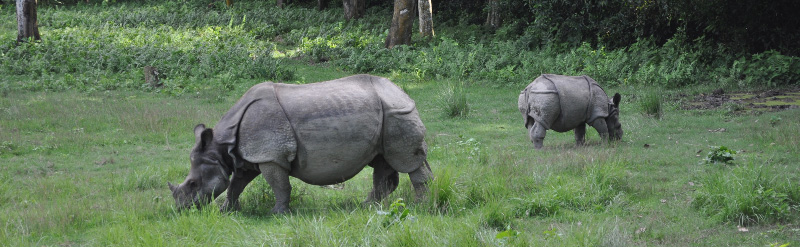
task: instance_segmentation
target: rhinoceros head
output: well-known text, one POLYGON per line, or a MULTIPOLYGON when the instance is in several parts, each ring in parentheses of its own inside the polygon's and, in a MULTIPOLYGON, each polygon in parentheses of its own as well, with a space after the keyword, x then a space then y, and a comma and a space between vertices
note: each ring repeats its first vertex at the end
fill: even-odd
POLYGON ((214 141, 212 129, 207 128, 202 124, 198 124, 194 130, 196 139, 196 143, 190 155, 191 164, 189 173, 184 182, 176 186, 168 183, 170 189, 176 202, 177 208, 182 209, 195 205, 199 207, 210 202, 226 190, 230 182, 228 173, 223 163, 224 159, 217 145, 214 141))
POLYGON ((608 128, 609 134, 609 138, 612 140, 620 140, 623 135, 623 131, 621 125, 619 121, 619 105, 621 98, 620 93, 615 93, 609 105, 609 115, 606 119, 606 123, 608 128))

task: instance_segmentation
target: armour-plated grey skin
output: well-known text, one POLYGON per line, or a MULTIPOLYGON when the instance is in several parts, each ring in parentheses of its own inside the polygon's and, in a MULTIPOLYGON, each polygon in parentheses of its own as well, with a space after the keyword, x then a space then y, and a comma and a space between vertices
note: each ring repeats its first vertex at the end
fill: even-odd
POLYGON ((587 76, 571 76, 544 74, 538 77, 523 90, 518 99, 518 107, 523 116, 525 125, 528 130, 530 139, 536 149, 542 149, 546 131, 550 129, 560 132, 574 130, 576 145, 583 145, 587 123, 597 130, 604 142, 608 140, 621 140, 623 133, 619 119, 619 105, 621 96, 617 93, 611 101, 596 81, 587 76))
POLYGON ((408 173, 418 200, 424 198, 427 190, 426 183, 434 177, 426 160, 427 146, 424 141, 425 129, 412 99, 388 79, 369 75, 355 75, 335 80, 303 85, 296 85, 267 82, 256 85, 249 89, 211 130, 201 123, 194 128, 196 143, 190 155, 191 163, 189 173, 184 182, 176 186, 168 183, 179 209, 207 204, 227 189, 227 197, 221 209, 225 211, 240 209, 238 199, 245 186, 260 174, 267 180, 275 195, 276 201, 272 213, 288 213, 291 188, 289 180, 291 176, 313 185, 328 185, 343 182, 353 177, 368 165, 373 167, 373 190, 368 194, 367 202, 380 200, 395 190, 399 181, 398 172, 408 173))

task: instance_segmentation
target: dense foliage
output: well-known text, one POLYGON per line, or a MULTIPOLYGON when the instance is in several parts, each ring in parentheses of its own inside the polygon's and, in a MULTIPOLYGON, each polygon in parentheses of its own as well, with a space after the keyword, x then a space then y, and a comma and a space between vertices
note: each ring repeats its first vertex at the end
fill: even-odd
MULTIPOLYGON (((300 2, 281 10, 271 2, 242 1, 229 8, 222 2, 185 1, 76 3, 64 5, 59 2, 44 1, 39 10, 39 21, 44 37, 42 42, 16 45, 13 31, 0 32, 0 55, 4 62, 0 67, 0 73, 33 78, 35 83, 11 82, 9 86, 33 90, 144 88, 142 66, 156 66, 162 74, 166 92, 179 93, 215 86, 230 90, 238 80, 294 80, 296 75, 280 59, 290 57, 314 63, 328 63, 352 73, 388 73, 405 74, 420 80, 450 78, 467 82, 498 86, 525 84, 542 73, 571 74, 588 74, 606 85, 655 85, 674 88, 687 85, 706 84, 725 87, 770 87, 795 84, 800 80, 800 58, 786 54, 796 54, 797 46, 789 43, 799 32, 793 32, 781 22, 777 25, 770 17, 762 20, 751 16, 764 11, 772 11, 778 16, 784 16, 783 2, 772 2, 755 12, 742 15, 749 22, 736 26, 741 20, 729 20, 731 15, 749 7, 735 4, 713 9, 714 1, 687 4, 646 1, 589 1, 577 2, 553 0, 549 1, 500 1, 505 23, 495 31, 482 26, 485 2, 449 1, 440 3, 434 17, 437 37, 431 40, 416 39, 412 45, 386 50, 383 46, 391 14, 391 5, 372 2, 364 18, 345 22, 340 6, 318 11, 300 2), (773 43, 773 35, 752 35, 749 30, 766 30, 761 25, 774 25, 773 34, 786 37, 773 43)), ((14 30, 13 8, 2 8, 4 30, 14 30)))
MULTIPOLYGON (((800 55, 800 47, 794 41, 800 39, 800 28, 794 23, 800 23, 800 17, 796 14, 800 6, 793 0, 765 1, 750 0, 736 1, 714 0, 687 1, 621 0, 570 1, 566 0, 496 0, 499 4, 505 26, 511 26, 515 34, 530 33, 537 37, 535 45, 544 45, 554 43, 566 43, 574 46, 584 42, 615 48, 626 47, 643 38, 652 38, 660 45, 665 43, 676 35, 685 35, 691 40, 703 38, 722 44, 737 52, 758 53, 775 50, 785 54, 800 55)), ((488 9, 484 8, 489 0, 476 1, 468 0, 439 1, 439 14, 447 16, 444 19, 467 15, 471 17, 470 21, 475 24, 481 23, 488 9)))

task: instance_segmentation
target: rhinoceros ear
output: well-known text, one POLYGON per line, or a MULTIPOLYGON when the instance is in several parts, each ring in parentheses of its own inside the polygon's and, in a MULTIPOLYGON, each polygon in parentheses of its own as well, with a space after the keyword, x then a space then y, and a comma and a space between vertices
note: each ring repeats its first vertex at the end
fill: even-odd
POLYGON ((208 128, 206 128, 204 124, 198 124, 194 129, 194 131, 196 139, 196 147, 197 147, 199 151, 201 151, 205 150, 208 145, 210 144, 213 139, 213 133, 212 129, 208 128))
POLYGON ((615 93, 614 97, 613 95, 613 99, 612 101, 615 106, 619 106, 620 101, 621 99, 621 95, 619 93, 615 93))
POLYGON ((203 130, 207 129, 206 128, 204 124, 199 124, 194 127, 194 133, 197 139, 197 137, 199 137, 203 130))

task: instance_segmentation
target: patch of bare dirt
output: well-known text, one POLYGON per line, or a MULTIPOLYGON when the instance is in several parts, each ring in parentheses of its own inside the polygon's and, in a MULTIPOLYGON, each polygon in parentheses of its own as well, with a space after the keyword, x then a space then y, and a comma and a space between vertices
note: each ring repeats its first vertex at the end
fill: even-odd
MULTIPOLYGON (((800 108, 800 88, 788 89, 773 90, 754 92, 726 92, 722 89, 717 89, 710 92, 697 95, 690 99, 682 108, 687 110, 700 109, 716 109, 721 107, 732 108, 727 110, 736 111, 777 111, 791 109, 800 108)), ((681 95, 685 97, 691 96, 681 95)))

